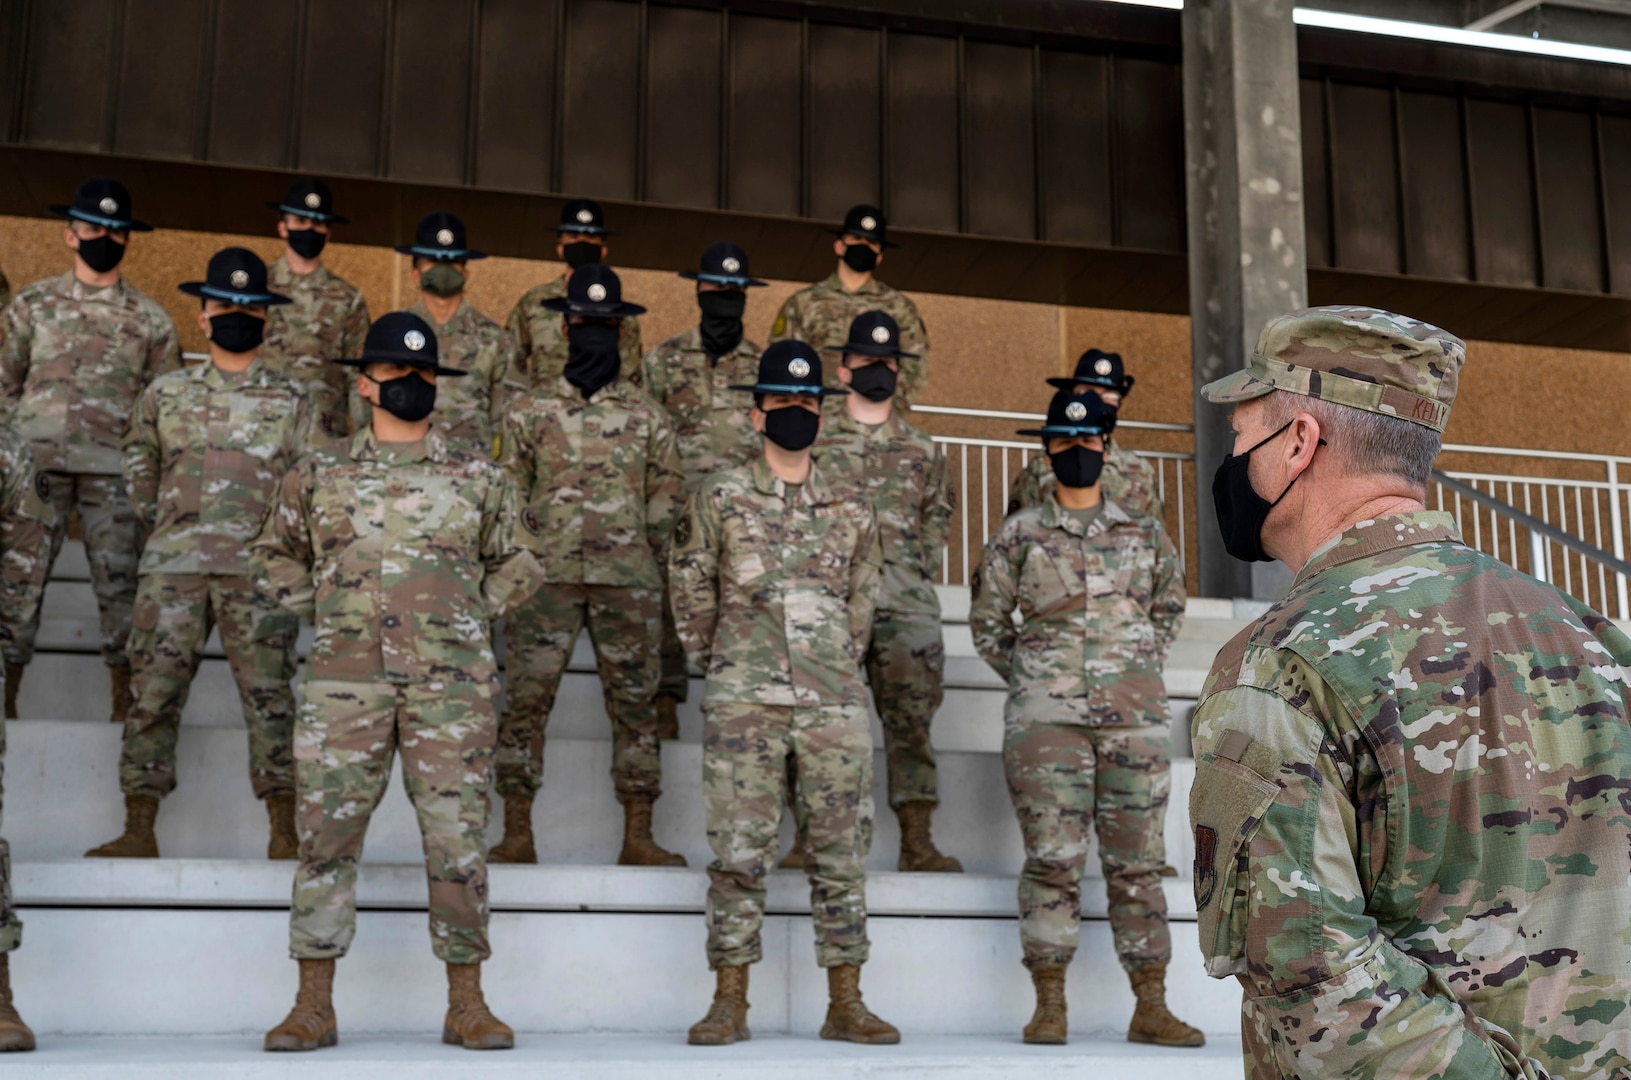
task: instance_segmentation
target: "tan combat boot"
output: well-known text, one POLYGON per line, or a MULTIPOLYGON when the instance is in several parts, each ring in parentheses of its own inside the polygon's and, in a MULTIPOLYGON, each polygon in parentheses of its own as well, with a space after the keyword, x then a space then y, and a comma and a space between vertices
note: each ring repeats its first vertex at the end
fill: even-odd
POLYGON ((332 991, 336 960, 332 959, 300 959, 299 963, 299 987, 295 1004, 285 1020, 265 1035, 264 1048, 268 1052, 307 1051, 337 1045, 337 1022, 332 1002, 332 991))
POLYGON ((1057 964, 1036 964, 1030 970, 1036 997, 1036 1006, 1031 1020, 1023 1030, 1023 1041, 1028 1044, 1063 1045, 1067 1043, 1068 1029, 1066 993, 1066 966, 1057 964))
POLYGON ((501 842, 490 849, 487 856, 487 863, 515 863, 536 864, 537 859, 532 828, 532 812, 533 796, 524 793, 504 794, 504 834, 501 842))
POLYGON ((32 1032, 21 1019, 14 1006, 9 977, 9 954, 0 952, 0 1052, 33 1051, 37 1046, 32 1032))
POLYGON ((18 719, 17 704, 17 697, 20 684, 26 665, 6 661, 4 665, 4 719, 18 719))
POLYGON ((1129 975, 1133 990, 1137 998, 1137 1006, 1127 1035, 1128 1041, 1174 1047, 1199 1047, 1204 1045, 1206 1039, 1201 1031, 1182 1022, 1172 1015, 1166 1006, 1164 980, 1167 967, 1166 963, 1153 963, 1134 969, 1129 975))
POLYGON ((122 725, 126 724, 131 697, 131 672, 129 667, 110 667, 112 706, 110 716, 110 723, 122 725))
POLYGON ((679 733, 677 714, 678 699, 674 696, 666 693, 657 695, 655 699, 655 709, 657 720, 657 733, 660 741, 672 741, 678 739, 679 733))
POLYGON ((801 830, 796 830, 792 845, 789 850, 776 865, 776 869, 787 870, 797 870, 813 874, 815 867, 814 857, 809 850, 808 836, 801 830))
POLYGON ((298 841, 295 823, 296 795, 292 792, 275 792, 268 795, 264 800, 270 823, 270 832, 267 856, 269 860, 292 860, 298 858, 298 841))
POLYGON ((625 826, 623 845, 618 858, 618 865, 661 866, 683 867, 688 863, 683 856, 665 850, 655 842, 652 832, 652 815, 654 799, 648 796, 628 796, 623 799, 625 826))
POLYGON ((149 796, 125 795, 126 821, 124 833, 110 842, 86 852, 86 857, 139 858, 158 858, 160 855, 154 830, 160 800, 149 796))
POLYGON ((859 986, 860 967, 853 964, 827 968, 830 1002, 826 1019, 820 1031, 820 1038, 830 1040, 841 1040, 864 1044, 897 1044, 900 1040, 900 1033, 896 1028, 870 1012, 863 1002, 859 986))
POLYGON ((716 991, 710 1007, 704 1018, 689 1029, 688 1039, 689 1045, 727 1045, 751 1039, 751 1032, 747 1025, 749 967, 743 966, 723 966, 716 969, 716 991))
POLYGON ((489 1050, 512 1049, 515 1044, 514 1031, 491 1013, 485 1001, 480 982, 480 964, 449 964, 447 968, 449 1008, 445 1019, 442 1040, 446 1044, 459 1045, 468 1050, 489 1050))
POLYGON ((901 841, 898 869, 903 872, 925 872, 958 873, 964 868, 958 859, 943 854, 935 847, 931 834, 931 820, 935 805, 924 800, 903 804, 897 812, 900 827, 901 841))

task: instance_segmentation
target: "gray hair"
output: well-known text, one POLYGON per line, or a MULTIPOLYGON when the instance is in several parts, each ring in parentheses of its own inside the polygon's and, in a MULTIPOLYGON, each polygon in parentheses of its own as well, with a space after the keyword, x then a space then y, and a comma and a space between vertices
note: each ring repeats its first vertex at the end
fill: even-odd
POLYGON ((1440 433, 1414 422, 1282 390, 1276 390, 1265 397, 1264 423, 1274 430, 1290 422, 1299 412, 1307 412, 1318 421, 1327 449, 1350 473, 1361 474, 1382 474, 1400 477, 1425 490, 1442 443, 1440 433))

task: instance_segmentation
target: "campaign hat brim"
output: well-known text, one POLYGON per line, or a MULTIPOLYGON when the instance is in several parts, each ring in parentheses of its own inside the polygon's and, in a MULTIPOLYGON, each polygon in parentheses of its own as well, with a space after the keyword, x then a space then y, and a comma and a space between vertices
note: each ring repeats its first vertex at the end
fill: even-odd
POLYGON ((402 245, 393 247, 395 251, 401 254, 431 259, 437 261, 460 262, 473 261, 487 258, 486 253, 473 249, 427 248, 415 245, 402 245))
POLYGON ((177 288, 184 293, 202 298, 213 299, 248 306, 272 306, 293 303, 290 297, 268 292, 256 293, 223 290, 210 286, 207 282, 194 281, 180 283, 177 288))
POLYGON ((377 353, 359 358, 333 358, 330 362, 346 366, 361 368, 372 363, 394 363, 431 371, 438 376, 447 377, 462 377, 469 373, 464 370, 444 367, 435 362, 427 362, 421 354, 404 351, 403 352, 377 353))
POLYGON ((743 275, 722 275, 692 270, 678 271, 678 276, 691 280, 705 281, 711 283, 731 285, 744 288, 749 287, 766 286, 767 282, 743 275))
POLYGON ((1016 430, 1016 434, 1024 436, 1039 436, 1044 438, 1059 437, 1094 436, 1109 437, 1114 428, 1107 430, 1101 427, 1082 425, 1073 425, 1069 426, 1046 426, 1035 429, 1026 429, 1016 430))
POLYGON ((776 384, 759 383, 755 384, 731 384, 729 390, 759 394, 787 394, 803 396, 847 396, 850 392, 844 389, 828 388, 824 386, 805 384, 776 384))
POLYGON ((631 317, 646 313, 647 307, 627 302, 609 303, 576 303, 564 297, 545 299, 540 305, 545 309, 565 314, 600 317, 631 317))
POLYGON ((91 214, 76 209, 70 205, 53 204, 46 207, 48 212, 63 218, 83 221, 117 231, 142 232, 154 232, 154 226, 138 220, 115 218, 91 214))
POLYGON ((861 343, 838 346, 821 346, 821 350, 842 354, 853 354, 884 358, 918 358, 920 354, 901 351, 898 347, 881 345, 876 343, 861 343))
POLYGON ((1052 377, 1045 380, 1049 385, 1062 390, 1074 389, 1079 386, 1093 386, 1119 393, 1125 394, 1129 392, 1136 380, 1131 375, 1124 375, 1121 385, 1117 386, 1097 378, 1082 378, 1074 376, 1066 377, 1052 377))
POLYGON ((562 224, 557 226, 556 230, 557 234, 571 234, 604 237, 619 235, 614 231, 599 226, 578 224, 562 224))
POLYGON ((881 246, 887 249, 901 247, 898 243, 880 237, 874 232, 862 231, 840 228, 829 230, 833 235, 840 238, 851 235, 873 240, 879 242, 881 246))
POLYGON ((280 212, 303 217, 326 224, 350 224, 349 219, 341 215, 329 214, 302 207, 293 206, 279 202, 269 201, 263 204, 266 208, 280 212))

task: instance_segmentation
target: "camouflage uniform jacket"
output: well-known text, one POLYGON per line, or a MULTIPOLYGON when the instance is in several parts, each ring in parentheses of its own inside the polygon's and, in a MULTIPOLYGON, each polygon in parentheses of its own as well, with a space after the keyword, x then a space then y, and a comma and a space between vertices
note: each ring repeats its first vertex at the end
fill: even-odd
POLYGON ((11 428, 0 426, 0 639, 9 644, 27 624, 38 606, 49 569, 49 536, 56 517, 50 499, 50 478, 36 470, 27 442, 11 428))
POLYGON ((1106 725, 1162 724, 1168 717, 1162 666, 1185 612, 1185 584, 1176 552, 1160 523, 1146 516, 1132 516, 1110 500, 1102 503, 1099 515, 1086 528, 1051 499, 1007 518, 988 544, 978 576, 972 581, 970 623, 977 652, 1009 683, 1006 723, 1106 725), (1011 617, 1017 607, 1023 622, 1016 628, 1011 617))
POLYGON ((861 706, 867 697, 859 664, 867 649, 882 565, 877 526, 869 505, 859 492, 833 489, 815 466, 792 496, 761 457, 752 464, 713 474, 691 499, 675 530, 670 561, 670 594, 677 633, 692 661, 707 672, 704 702, 738 702, 790 707, 861 706))
POLYGON ((488 680, 497 677, 488 624, 531 595, 542 574, 530 551, 516 544, 516 497, 508 477, 485 456, 452 446, 434 429, 422 442, 400 447, 378 444, 370 427, 353 437, 348 455, 317 449, 287 474, 251 551, 259 586, 292 611, 315 622, 316 634, 307 663, 309 678, 361 681, 488 680))
MULTIPOLYGON (((785 301, 772 327, 771 342, 794 338, 818 348, 844 346, 851 322, 863 312, 878 310, 889 314, 898 324, 902 351, 917 354, 915 359, 900 360, 900 395, 908 404, 915 403, 927 380, 929 344, 926 330, 914 303, 908 297, 873 277, 854 294, 845 290, 835 272, 826 279, 798 291, 785 301)), ((830 354, 835 358, 824 366, 826 386, 837 388, 837 354, 830 354)))
POLYGON ((883 611, 940 615, 940 604, 933 585, 939 573, 955 501, 943 452, 929 436, 894 413, 884 424, 871 429, 852 418, 846 408, 826 417, 815 453, 829 484, 854 486, 869 498, 879 525, 885 567, 876 605, 883 611))
MULTIPOLYGON (((543 301, 566 296, 567 274, 555 280, 535 287, 522 296, 510 313, 506 325, 521 351, 521 370, 533 386, 547 386, 561 376, 568 358, 568 344, 564 331, 565 314, 543 308, 543 301)), ((620 377, 637 385, 641 383, 642 342, 638 318, 631 316, 621 319, 619 348, 622 360, 620 377)))
POLYGON ((1556 1077, 1616 1078, 1631 1070, 1631 849, 1631 734, 1625 706, 1631 642, 1606 619, 1561 593, 1461 544, 1451 515, 1420 511, 1357 523, 1314 554, 1284 598, 1219 652, 1193 722, 1197 772, 1191 800, 1201 949, 1212 976, 1236 975, 1245 988, 1246 1071, 1252 1077, 1543 1076, 1520 1062, 1532 1056, 1556 1077))
MULTIPOLYGON (((1100 483, 1103 496, 1131 513, 1148 515, 1164 522, 1164 511, 1155 470, 1144 458, 1112 441, 1107 449, 1100 483)), ((1018 480, 1007 508, 1007 513, 1042 504, 1057 483, 1047 453, 1037 453, 1032 456, 1018 480)))
MULTIPOLYGON (((441 365, 468 372, 464 376, 438 379, 436 404, 431 423, 452 443, 492 457, 498 426, 512 395, 526 391, 526 381, 519 368, 520 355, 512 335, 465 300, 445 324, 437 325, 422 300, 408 309, 436 330, 441 365)), ((371 408, 366 401, 354 397, 353 427, 358 430, 371 425, 371 408)))
POLYGON ((298 459, 306 442, 310 403, 290 380, 257 362, 240 375, 227 374, 210 362, 160 376, 142 394, 124 442, 125 480, 131 499, 147 533, 138 573, 245 575, 249 572, 248 543, 253 539, 282 478, 298 459))
POLYGON ((296 275, 282 256, 268 267, 268 289, 291 298, 292 303, 269 308, 265 338, 257 354, 267 368, 292 380, 310 400, 324 434, 332 438, 348 438, 348 430, 343 427, 355 371, 329 362, 336 358, 359 358, 371 320, 361 291, 321 265, 309 275, 296 275))
POLYGON ((523 526, 544 567, 545 582, 662 589, 667 545, 680 504, 680 478, 672 434, 663 411, 638 388, 615 379, 586 402, 579 388, 561 378, 550 388, 516 398, 504 419, 501 463, 517 486, 523 526))
POLYGON ((181 365, 176 329, 166 311, 123 279, 101 290, 85 286, 71 272, 35 283, 19 292, 5 312, 4 340, 0 344, 0 422, 11 424, 31 445, 37 469, 95 475, 119 475, 122 470, 121 442, 137 399, 151 378, 181 365))
POLYGON ((720 470, 750 463, 762 450, 762 436, 751 427, 749 397, 727 387, 757 382, 760 347, 744 339, 732 352, 712 363, 702 346, 699 329, 694 329, 667 339, 647 354, 642 363, 644 390, 667 411, 674 432, 686 495, 693 493, 709 475, 720 470))

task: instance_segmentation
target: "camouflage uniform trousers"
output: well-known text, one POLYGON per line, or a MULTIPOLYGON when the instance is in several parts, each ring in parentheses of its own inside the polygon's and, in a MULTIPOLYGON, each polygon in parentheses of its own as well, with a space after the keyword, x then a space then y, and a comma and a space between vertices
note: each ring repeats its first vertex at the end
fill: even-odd
POLYGON ((766 876, 777 860, 782 809, 789 800, 789 774, 796 777, 791 803, 816 869, 809 875, 818 964, 823 967, 864 964, 868 957, 864 863, 871 846, 873 829, 872 744, 867 710, 858 706, 804 708, 718 701, 704 705, 703 783, 708 839, 716 860, 709 866, 707 955, 711 968, 757 963, 762 957, 761 929, 766 901, 766 876))
POLYGON ((940 619, 935 615, 879 610, 875 618, 865 669, 883 729, 888 773, 888 799, 893 810, 913 801, 939 804, 937 770, 930 734, 931 723, 943 699, 944 648, 940 619))
MULTIPOLYGON (((12 903, 10 884, 10 863, 9 844, 0 836, 0 954, 6 954, 20 947, 23 925, 12 903)), ((0 818, 3 818, 3 779, 6 744, 6 722, 0 718, 0 818)))
POLYGON ((586 625, 595 650, 605 702, 613 733, 612 777, 619 800, 635 794, 655 798, 661 794, 661 760, 654 700, 658 685, 662 591, 654 589, 546 583, 507 617, 505 666, 508 678, 506 706, 499 730, 496 786, 499 793, 535 796, 542 783, 546 729, 561 680, 580 630, 586 625))
POLYGON ((290 926, 291 956, 299 960, 343 957, 356 933, 356 871, 371 814, 386 790, 395 750, 401 748, 403 784, 416 811, 423 842, 429 886, 429 925, 435 956, 447 964, 478 964, 489 957, 487 851, 488 793, 496 731, 496 680, 407 682, 307 680, 295 734, 299 863, 293 891, 290 926))
POLYGON ((249 740, 250 777, 256 798, 295 790, 292 745, 296 704, 291 686, 296 664, 294 650, 299 620, 257 589, 253 581, 245 576, 150 573, 140 577, 130 644, 133 699, 124 733, 120 767, 121 787, 125 794, 163 798, 176 787, 176 749, 182 716, 210 629, 216 624, 239 691, 249 740))
MULTIPOLYGON (((55 523, 51 533, 49 561, 53 567, 65 538, 70 509, 77 509, 100 616, 103 661, 110 667, 128 666, 127 646, 137 585, 137 569, 141 547, 141 529, 121 476, 51 472, 41 474, 49 477, 50 495, 55 511, 55 523)), ((42 609, 37 606, 26 627, 4 651, 6 661, 27 665, 33 658, 42 609)))
POLYGON ((1020 933, 1026 966, 1070 963, 1079 941, 1080 883, 1087 859, 1090 828, 1096 829, 1109 900, 1109 915, 1118 957, 1126 970, 1171 960, 1171 944, 1165 899, 1159 875, 1164 859, 1162 833, 1170 788, 1170 731, 1165 725, 1091 727, 1071 724, 1010 724, 1004 734, 1004 770, 1021 829, 1027 858, 1019 882, 1020 933))

